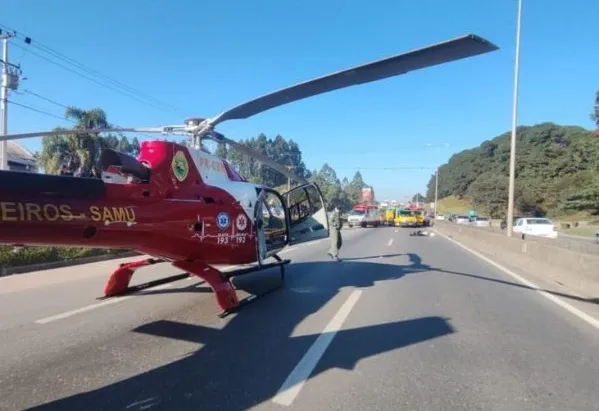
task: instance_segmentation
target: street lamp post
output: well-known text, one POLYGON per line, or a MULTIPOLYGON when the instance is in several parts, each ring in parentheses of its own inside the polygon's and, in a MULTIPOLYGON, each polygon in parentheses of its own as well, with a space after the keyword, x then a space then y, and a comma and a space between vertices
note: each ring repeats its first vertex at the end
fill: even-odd
POLYGON ((439 168, 436 169, 435 178, 435 191, 434 210, 434 220, 435 222, 437 218, 438 202, 438 175, 439 168))
POLYGON ((507 222, 506 233, 508 237, 512 237, 513 222, 514 212, 515 182, 516 143, 517 114, 518 102, 519 70, 520 47, 521 27, 522 4, 522 0, 518 0, 517 28, 516 37, 516 48, 515 55, 514 78, 513 105, 511 138, 510 151, 509 178, 507 222))

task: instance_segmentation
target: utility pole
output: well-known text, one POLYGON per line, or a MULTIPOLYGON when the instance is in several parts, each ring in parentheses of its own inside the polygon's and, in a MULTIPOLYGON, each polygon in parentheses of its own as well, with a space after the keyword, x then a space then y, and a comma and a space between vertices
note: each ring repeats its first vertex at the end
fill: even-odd
POLYGON ((436 169, 435 178, 435 191, 434 210, 434 220, 436 221, 437 216, 438 204, 438 174, 439 168, 436 169))
POLYGON ((521 29, 522 0, 518 0, 517 28, 516 37, 516 48, 515 55, 514 78, 513 105, 511 138, 510 151, 509 176, 508 201, 506 236, 510 237, 512 236, 513 228, 514 204, 515 198, 515 173, 516 151, 516 138, 517 118, 518 96, 519 74, 520 43, 521 29))
MULTIPOLYGON (((291 180, 288 176, 287 181, 287 191, 290 191, 291 189, 291 180)), ((295 167, 292 165, 287 165, 286 168, 290 171, 295 167)))
MULTIPOLYGON (((1 111, 0 130, 0 136, 8 135, 7 122, 8 118, 7 114, 8 100, 8 89, 16 90, 18 86, 20 68, 17 66, 9 63, 8 58, 8 42, 10 38, 15 37, 15 35, 10 33, 0 31, 0 38, 2 42, 2 81, 0 87, 0 107, 1 111)), ((0 170, 8 170, 8 145, 6 140, 0 142, 0 170)))

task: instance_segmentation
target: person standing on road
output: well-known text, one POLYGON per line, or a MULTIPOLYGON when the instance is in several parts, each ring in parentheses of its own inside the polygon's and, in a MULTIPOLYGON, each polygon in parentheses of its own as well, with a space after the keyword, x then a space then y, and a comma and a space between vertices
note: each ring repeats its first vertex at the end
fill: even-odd
POLYGON ((340 262, 339 256, 338 258, 340 248, 342 247, 342 239, 341 232, 342 224, 338 207, 335 207, 330 223, 330 229, 331 247, 327 254, 333 259, 340 262))

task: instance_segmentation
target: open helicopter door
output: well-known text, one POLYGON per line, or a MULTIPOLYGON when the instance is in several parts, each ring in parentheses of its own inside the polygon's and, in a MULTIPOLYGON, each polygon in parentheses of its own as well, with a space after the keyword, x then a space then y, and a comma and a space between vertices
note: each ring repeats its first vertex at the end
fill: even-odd
POLYGON ((319 189, 315 184, 309 183, 295 188, 284 194, 288 216, 289 226, 289 239, 288 243, 292 245, 327 238, 329 235, 329 230, 328 217, 326 211, 325 202, 319 189))
POLYGON ((264 260, 274 255, 282 250, 288 243, 289 237, 288 214, 286 211, 284 200, 278 192, 268 188, 261 188, 256 202, 255 211, 255 218, 257 251, 259 264, 263 264, 264 260))
POLYGON ((268 258, 279 252, 287 245, 292 245, 321 239, 329 237, 328 219, 322 194, 315 184, 310 183, 297 187, 281 196, 278 192, 268 188, 261 188, 255 207, 255 219, 258 261, 261 265, 268 258))

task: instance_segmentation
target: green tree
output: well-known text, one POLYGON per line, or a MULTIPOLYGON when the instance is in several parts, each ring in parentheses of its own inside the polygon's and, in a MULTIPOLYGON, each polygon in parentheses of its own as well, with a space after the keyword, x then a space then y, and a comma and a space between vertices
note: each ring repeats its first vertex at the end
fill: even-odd
MULTIPOLYGON (((269 139, 262 133, 257 136, 239 142, 258 152, 267 156, 278 163, 287 167, 298 176, 308 178, 311 174, 307 169, 303 161, 301 151, 298 144, 292 140, 287 141, 284 137, 278 135, 273 139, 269 139)), ((287 177, 266 165, 263 165, 252 157, 244 155, 235 150, 219 145, 215 154, 225 159, 231 163, 243 177, 250 181, 263 184, 272 187, 287 186, 287 177)), ((292 181, 292 186, 296 183, 292 181)))
MULTIPOLYGON (((351 181, 346 178, 340 181, 335 171, 330 165, 326 164, 319 170, 309 171, 305 164, 299 144, 292 140, 286 140, 282 135, 277 135, 272 139, 261 133, 258 136, 240 140, 240 143, 267 156, 278 163, 287 167, 295 174, 317 183, 321 190, 325 201, 329 210, 337 206, 342 210, 346 211, 359 202, 362 188, 367 186, 360 172, 356 173, 351 181)), ((219 144, 215 152, 216 155, 227 160, 238 172, 242 176, 251 182, 263 184, 283 192, 287 190, 287 177, 266 165, 262 164, 250 156, 243 155, 236 150, 230 148, 225 144, 219 144)), ((297 183, 292 182, 292 187, 297 183)))
MULTIPOLYGON (((591 206, 593 195, 594 180, 590 177, 599 173, 599 139, 592 131, 576 126, 562 126, 551 123, 542 123, 532 126, 522 126, 517 128, 518 148, 516 162, 516 176, 515 205, 519 212, 539 214, 552 214, 579 211, 595 213, 595 208, 591 206)), ((478 147, 462 151, 453 155, 448 162, 439 168, 438 198, 443 198, 452 195, 459 197, 469 197, 475 205, 489 208, 489 212, 504 214, 507 207, 507 182, 510 148, 510 132, 506 133, 484 142, 478 147)), ((433 198, 435 186, 435 178, 432 174, 427 186, 427 198, 433 198)))
POLYGON ((357 204, 360 202, 362 189, 367 186, 363 179, 363 177, 359 170, 357 171, 345 189, 346 194, 347 192, 348 201, 352 204, 357 204))
POLYGON ((594 107, 594 111, 591 115, 591 119, 596 122, 597 127, 599 127, 599 89, 596 93, 595 103, 594 107))
MULTIPOLYGON (((42 151, 36 154, 38 164, 42 166, 46 173, 56 173, 62 164, 68 165, 73 172, 80 165, 87 169, 97 164, 102 150, 108 148, 116 149, 134 155, 139 155, 140 145, 137 138, 133 138, 130 143, 126 136, 119 136, 110 133, 102 137, 97 133, 86 133, 84 134, 71 134, 56 136, 47 136, 42 138, 42 151)), ((98 128, 111 128, 104 110, 97 108, 87 110, 71 107, 65 110, 65 117, 76 122, 74 129, 82 130, 98 128)), ((56 128, 57 132, 64 128, 56 128)))
POLYGON ((504 175, 488 172, 483 174, 472 183, 468 189, 468 194, 473 201, 474 205, 482 207, 492 218, 500 217, 503 210, 507 207, 508 193, 508 177, 504 175))
POLYGON ((323 195, 323 197, 327 205, 327 209, 331 210, 338 206, 343 212, 351 208, 351 202, 346 192, 342 190, 341 183, 336 174, 335 170, 329 165, 325 163, 321 169, 311 177, 311 181, 318 185, 323 195))
POLYGON ((414 203, 421 203, 426 202, 426 197, 419 193, 413 195, 411 201, 414 203))

